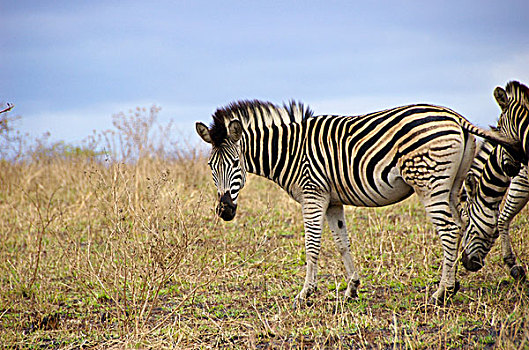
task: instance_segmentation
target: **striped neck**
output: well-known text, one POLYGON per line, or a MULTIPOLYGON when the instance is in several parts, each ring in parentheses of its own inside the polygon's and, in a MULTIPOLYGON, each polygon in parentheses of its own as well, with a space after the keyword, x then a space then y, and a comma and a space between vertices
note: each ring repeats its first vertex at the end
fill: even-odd
POLYGON ((496 147, 492 152, 487 162, 482 170, 477 189, 469 209, 469 215, 472 226, 480 231, 482 236, 490 238, 498 236, 496 227, 499 207, 510 184, 511 179, 506 173, 505 168, 506 164, 512 163, 512 158, 502 147, 496 147))
POLYGON ((227 107, 218 109, 214 114, 211 136, 214 144, 221 144, 228 135, 228 127, 231 121, 235 119, 240 121, 243 127, 243 135, 241 141, 241 150, 247 172, 253 173, 273 180, 288 191, 288 186, 293 180, 290 173, 297 173, 290 170, 299 164, 301 151, 303 121, 312 116, 312 111, 301 104, 293 101, 282 106, 278 106, 268 102, 254 100, 252 101, 240 101, 231 104, 227 107))
POLYGON ((520 142, 524 154, 518 155, 523 163, 527 164, 529 156, 529 88, 526 86, 516 81, 510 81, 506 87, 506 91, 509 101, 508 105, 501 116, 499 121, 502 131, 512 138, 520 142))
POLYGON ((528 165, 529 153, 529 109, 525 108, 521 108, 514 123, 517 131, 518 138, 521 143, 523 150, 525 154, 525 159, 522 160, 524 164, 528 165))
POLYGON ((295 122, 288 124, 255 127, 251 126, 245 129, 242 140, 241 149, 247 171, 254 174, 265 177, 275 182, 288 191, 290 184, 296 180, 292 176, 298 172, 291 171, 298 168, 301 161, 303 136, 305 129, 302 122, 295 122))

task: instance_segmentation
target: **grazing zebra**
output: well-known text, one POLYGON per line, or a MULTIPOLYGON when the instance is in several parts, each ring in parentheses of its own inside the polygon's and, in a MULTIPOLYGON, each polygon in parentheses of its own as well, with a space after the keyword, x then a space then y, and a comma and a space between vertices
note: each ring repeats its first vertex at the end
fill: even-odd
POLYGON ((520 169, 520 162, 509 152, 500 146, 495 147, 488 142, 484 142, 474 160, 469 174, 465 180, 466 185, 463 190, 462 197, 466 197, 466 212, 468 220, 462 242, 463 249, 462 256, 462 263, 468 271, 478 271, 484 264, 484 259, 500 234, 504 261, 510 269, 511 276, 516 279, 523 279, 525 275, 524 269, 520 266, 515 264, 516 260, 512 250, 510 237, 508 232, 510 221, 525 205, 529 198, 529 183, 527 179, 527 167, 520 169), (505 203, 498 218, 499 207, 505 196, 505 203), (471 256, 466 252, 474 252, 471 256))
POLYGON ((204 141, 212 145, 209 161, 219 200, 216 213, 226 221, 235 217, 239 192, 245 183, 247 171, 275 181, 294 199, 301 204, 305 230, 306 274, 304 286, 296 298, 296 305, 303 303, 316 287, 317 263, 320 247, 323 222, 326 218, 345 267, 348 286, 345 293, 345 298, 356 297, 359 277, 353 264, 345 222, 343 205, 374 207, 396 203, 416 192, 440 237, 444 253, 441 281, 438 289, 432 297, 432 301, 443 301, 447 293, 457 291, 455 275, 461 223, 457 207, 459 190, 472 161, 475 149, 474 134, 507 145, 511 142, 494 131, 483 130, 471 124, 460 115, 446 108, 429 105, 409 105, 359 116, 313 116, 309 109, 295 102, 280 107, 267 102, 253 101, 240 101, 219 109, 213 115, 213 122, 210 128, 200 122, 195 123, 197 132, 204 141))
MULTIPOLYGON (((463 247, 462 258, 464 266, 471 271, 477 271, 483 266, 484 260, 499 234, 502 238, 502 249, 505 263, 511 268, 511 275, 515 278, 519 279, 525 276, 523 269, 515 264, 515 258, 512 249, 508 229, 510 221, 527 203, 529 195, 529 188, 527 164, 527 156, 529 152, 529 89, 524 85, 514 81, 508 83, 505 90, 499 87, 495 89, 494 96, 501 109, 501 113, 498 125, 503 133, 514 139, 517 143, 512 154, 514 161, 525 165, 520 171, 519 175, 513 178, 509 188, 504 208, 499 217, 496 231, 496 223, 497 213, 490 210, 495 207, 493 203, 499 204, 507 188, 502 185, 491 191, 495 184, 502 183, 507 174, 514 175, 508 168, 501 169, 502 174, 496 173, 489 168, 486 172, 492 177, 485 179, 485 170, 480 183, 485 192, 481 193, 484 202, 489 204, 488 208, 478 209, 478 205, 471 205, 468 209, 470 224, 466 229, 463 239, 463 247), (521 145, 522 151, 516 151, 521 145)), ((475 164, 480 161, 477 157, 475 164)))

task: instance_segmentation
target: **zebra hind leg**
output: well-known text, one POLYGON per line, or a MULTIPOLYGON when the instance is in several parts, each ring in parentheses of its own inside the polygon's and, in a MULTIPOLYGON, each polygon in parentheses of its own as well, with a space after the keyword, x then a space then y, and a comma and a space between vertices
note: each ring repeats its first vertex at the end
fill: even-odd
POLYGON ((354 266, 350 250, 350 240, 347 231, 343 206, 341 205, 337 205, 328 207, 326 214, 327 221, 331 230, 336 246, 342 258, 345 267, 346 273, 347 288, 345 292, 345 300, 357 297, 357 289, 360 283, 358 274, 354 266))
POLYGON ((430 302, 434 304, 444 304, 447 299, 452 295, 456 294, 459 288, 459 284, 456 279, 458 251, 460 239, 460 228, 457 224, 451 209, 448 196, 441 191, 437 191, 438 195, 426 196, 417 191, 420 198, 432 223, 435 227, 440 238, 443 249, 443 258, 441 279, 437 290, 430 299, 430 302))

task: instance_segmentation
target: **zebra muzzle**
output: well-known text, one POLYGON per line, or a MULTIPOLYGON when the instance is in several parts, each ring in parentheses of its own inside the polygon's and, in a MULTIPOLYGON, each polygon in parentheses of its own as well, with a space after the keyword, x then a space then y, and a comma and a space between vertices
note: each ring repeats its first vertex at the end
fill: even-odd
POLYGON ((229 192, 225 192, 221 197, 219 201, 219 203, 217 207, 217 215, 226 221, 230 221, 231 220, 235 217, 237 205, 232 201, 231 196, 229 192))
POLYGON ((482 260, 478 257, 477 256, 473 256, 469 257, 464 250, 462 254, 462 260, 461 258, 464 267, 469 271, 474 272, 479 271, 483 266, 482 260))

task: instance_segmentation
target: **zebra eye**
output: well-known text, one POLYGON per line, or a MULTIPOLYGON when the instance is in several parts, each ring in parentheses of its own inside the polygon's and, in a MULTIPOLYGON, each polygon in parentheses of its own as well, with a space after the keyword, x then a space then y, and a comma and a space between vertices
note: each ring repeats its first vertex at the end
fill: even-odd
POLYGON ((239 166, 239 159, 235 159, 233 162, 233 166, 234 168, 238 168, 239 166))

